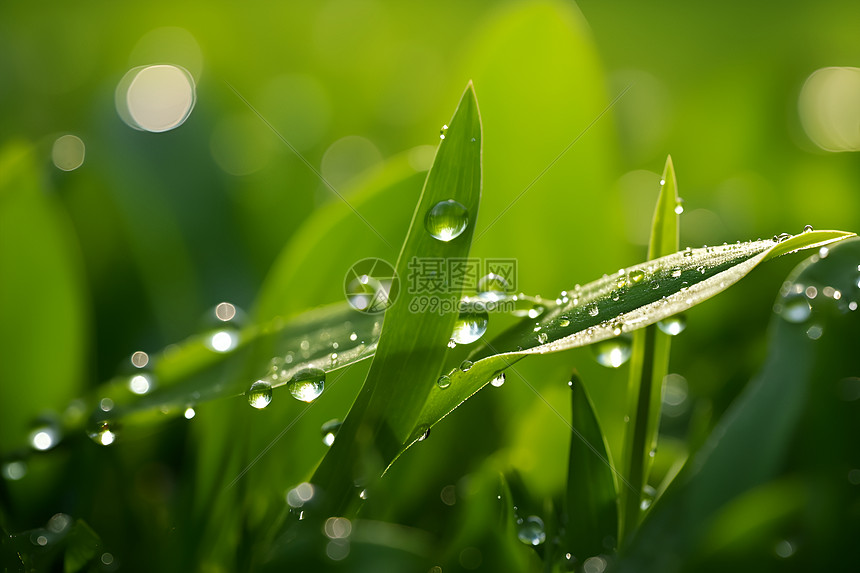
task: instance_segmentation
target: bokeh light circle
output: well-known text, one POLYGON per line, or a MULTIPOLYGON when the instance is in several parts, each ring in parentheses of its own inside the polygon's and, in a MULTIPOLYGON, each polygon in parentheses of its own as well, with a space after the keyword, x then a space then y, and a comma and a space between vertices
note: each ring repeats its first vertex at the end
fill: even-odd
POLYGON ((195 105, 196 95, 195 83, 191 74, 181 66, 163 64, 132 68, 121 80, 115 93, 115 104, 118 114, 126 124, 135 129, 157 133, 168 131, 180 126, 187 120, 195 105))

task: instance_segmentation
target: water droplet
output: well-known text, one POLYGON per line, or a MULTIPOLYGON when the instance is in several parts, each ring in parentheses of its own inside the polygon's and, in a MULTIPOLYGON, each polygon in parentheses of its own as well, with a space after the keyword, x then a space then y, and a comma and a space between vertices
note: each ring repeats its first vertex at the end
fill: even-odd
POLYGON ((324 390, 325 378, 326 376, 324 371, 318 368, 307 368, 296 373, 287 384, 288 389, 294 398, 298 400, 310 403, 320 396, 324 390))
POLYGON ((349 339, 352 341, 356 341, 357 339, 357 333, 354 332, 350 334, 349 339))
POLYGON ((778 235, 776 235, 771 239, 775 242, 780 243, 785 241, 791 238, 791 234, 787 233, 782 233, 778 235))
POLYGON ((489 319, 488 313, 484 305, 480 303, 461 303, 460 308, 460 313, 455 323, 451 338, 455 343, 462 344, 469 344, 479 339, 487 330, 489 319))
POLYGON ((819 255, 821 259, 827 258, 829 254, 829 248, 825 246, 822 246, 819 250, 819 255))
POLYGON ((142 351, 137 351, 132 354, 131 358, 131 362, 135 368, 143 368, 147 365, 149 361, 149 357, 147 353, 142 351))
POLYGON ((438 203, 428 211, 425 220, 425 227, 431 236, 441 241, 446 242, 450 241, 461 235, 465 230, 468 224, 468 213, 465 207, 461 204, 453 199, 449 199, 438 203))
POLYGON ((679 314, 662 320, 657 323, 658 328, 667 335, 676 336, 685 330, 686 326, 686 318, 684 314, 679 314))
POLYGON ((541 332, 537 334, 537 339, 540 344, 544 344, 548 341, 548 336, 546 332, 541 332))
POLYGON ((681 269, 675 269, 672 273, 672 275, 670 275, 674 278, 678 278, 681 277, 682 272, 681 269))
POLYGON ((684 212, 683 199, 679 198, 675 205, 674 212, 679 215, 683 213, 684 212))
POLYGON ((806 233, 812 232, 814 229, 812 225, 805 225, 803 232, 806 233))
POLYGON ((566 318, 561 318, 558 323, 560 327, 564 328, 569 326, 570 324, 570 320, 566 318))
POLYGON ((693 256, 693 252, 691 248, 689 247, 687 247, 683 252, 683 256, 686 257, 691 257, 693 256))
POLYGON ((99 401, 99 407, 102 411, 107 412, 111 411, 114 406, 114 401, 111 399, 106 397, 99 401))
POLYGON ((60 428, 54 423, 42 423, 38 425, 30 432, 29 439, 31 445, 35 450, 42 451, 46 451, 56 446, 59 442, 61 438, 60 428))
POLYGON ((151 376, 144 374, 139 374, 131 377, 129 380, 129 389, 134 393, 140 395, 145 395, 153 388, 153 382, 151 376))
POLYGON ((593 317, 595 317, 599 314, 599 310, 597 306, 598 305, 592 305, 588 310, 588 314, 593 317))
POLYGON ((505 372, 500 372, 490 381, 491 385, 495 387, 500 387, 504 384, 506 380, 506 376, 505 372))
POLYGON ((416 440, 420 442, 425 440, 429 437, 430 431, 430 426, 419 426, 416 431, 417 436, 416 440))
POLYGON ((247 398, 250 405, 257 409, 262 409, 268 406, 272 399, 272 388, 270 382, 263 380, 256 380, 251 386, 247 392, 247 398))
POLYGON ((471 369, 474 363, 468 360, 464 360, 460 365, 459 367, 461 371, 465 372, 471 369))
POLYGON ((196 416, 196 412, 193 407, 188 407, 184 412, 184 417, 189 420, 194 418, 196 416))
POLYGON ((448 348, 454 348, 458 345, 457 344, 452 338, 447 344, 448 348))
POLYGON ((112 444, 116 441, 117 433, 115 426, 109 421, 100 421, 95 424, 93 428, 88 431, 89 437, 96 443, 100 445, 107 446, 112 444))
POLYGON ((334 443, 336 436, 342 425, 340 420, 335 418, 323 423, 320 430, 323 442, 326 446, 330 446, 334 443))
POLYGON ((450 377, 446 375, 443 375, 439 377, 437 381, 437 385, 440 389, 444 389, 449 387, 451 383, 450 377))
POLYGON ((592 351, 598 363, 606 367, 613 368, 619 367, 629 360, 632 351, 630 339, 626 337, 618 337, 613 339, 603 340, 592 345, 592 351))
POLYGON ((561 561, 562 569, 565 571, 575 571, 578 561, 572 553, 568 552, 562 556, 561 561))
POLYGON ((359 498, 363 500, 367 500, 368 498, 368 493, 367 489, 362 489, 359 493, 359 498))
POLYGON ((506 298, 511 287, 507 280, 503 277, 494 273, 490 273, 479 279, 477 286, 477 292, 480 299, 490 301, 498 301, 506 298))
POLYGON ((536 516, 530 516, 523 521, 519 526, 517 534, 520 541, 528 545, 535 546, 541 545, 545 541, 546 537, 543 520, 536 516))
POLYGON ((236 307, 232 304, 228 302, 222 302, 215 306, 214 313, 216 318, 221 321, 225 322, 230 321, 235 317, 236 317, 237 311, 236 307))
POLYGON ((612 329, 614 336, 618 336, 622 333, 623 329, 623 323, 619 322, 616 322, 612 324, 612 329))
POLYGON ((811 325, 806 332, 807 336, 812 340, 817 340, 822 337, 823 331, 823 327, 819 325, 811 325))
POLYGON ((780 313, 783 319, 791 323, 799 324, 807 320, 811 314, 811 306, 807 299, 803 296, 799 296, 795 295, 785 299, 782 304, 782 309, 780 313))
POLYGON ((645 278, 646 274, 643 270, 635 270, 630 272, 628 276, 630 284, 636 284, 640 282, 645 278))
POLYGON ((239 342, 239 335, 237 331, 231 328, 224 328, 213 332, 206 338, 206 345, 213 351, 221 353, 228 352, 236 348, 239 342))
POLYGON ((779 541, 776 545, 774 549, 775 554, 779 557, 783 559, 787 559, 794 555, 796 549, 795 545, 791 542, 784 539, 779 541))

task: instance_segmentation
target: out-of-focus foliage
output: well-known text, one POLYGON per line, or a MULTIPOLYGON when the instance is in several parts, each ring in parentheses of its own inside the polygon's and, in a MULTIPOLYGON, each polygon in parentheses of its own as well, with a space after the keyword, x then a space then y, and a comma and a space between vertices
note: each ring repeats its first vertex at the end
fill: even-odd
MULTIPOLYGON (((74 403, 111 378, 133 374, 132 352, 158 350, 213 327, 211 311, 222 300, 236 304, 253 323, 343 300, 344 277, 353 263, 368 256, 396 260, 440 132, 467 80, 473 79, 484 123, 484 190, 470 257, 516 259, 516 289, 554 299, 561 290, 644 260, 662 161, 671 152, 682 184, 681 246, 713 245, 789 231, 860 228, 860 177, 852 147, 859 45, 856 3, 843 0, 761 6, 735 1, 707 7, 683 2, 436 2, 423 5, 375 0, 331 0, 319 3, 152 2, 147 5, 7 2, 0 6, 0 313, 0 519, 4 560, 25 540, 37 555, 42 545, 19 534, 48 528, 56 514, 71 515, 79 532, 93 531, 64 563, 73 571, 86 559, 93 570, 232 570, 263 562, 288 516, 284 494, 309 476, 326 451, 319 428, 327 420, 344 417, 367 372, 367 361, 344 369, 310 407, 277 392, 270 407, 256 412, 240 397, 209 402, 183 417, 123 434, 107 449, 76 430, 85 414, 74 403), (182 125, 159 133, 134 130, 117 113, 117 89, 131 69, 158 64, 182 66, 195 86, 196 102, 182 125), (47 426, 59 434, 45 453, 22 449, 47 426)), ((579 370, 610 453, 618 459, 622 446, 628 372, 597 365, 588 347, 520 362, 500 388, 486 388, 432 430, 434 434, 400 458, 365 505, 350 542, 347 568, 535 569, 542 555, 516 540, 517 517, 542 516, 549 535, 555 526, 548 502, 566 488, 570 397, 565 383, 573 365, 579 370), (498 472, 519 476, 510 489, 498 472)), ((857 407, 855 340, 834 337, 826 327, 814 341, 820 382, 806 387, 811 402, 780 444, 803 444, 769 479, 787 467, 795 471, 709 509, 712 522, 678 554, 720 567, 761 569, 814 561, 802 547, 827 548, 858 522, 859 463, 850 447, 857 407), (829 429, 826 397, 836 392, 841 429, 829 429), (801 533, 780 526, 813 523, 801 533)), ((767 334, 773 300, 800 254, 763 265, 732 290, 687 312, 687 329, 674 339, 651 485, 656 488, 700 444, 773 350, 767 334)), ((691 476, 668 501, 700 497, 702 479, 691 476)), ((259 371, 239 365, 235 375, 252 383, 259 371)), ((62 553, 39 560, 62 568, 62 553)))

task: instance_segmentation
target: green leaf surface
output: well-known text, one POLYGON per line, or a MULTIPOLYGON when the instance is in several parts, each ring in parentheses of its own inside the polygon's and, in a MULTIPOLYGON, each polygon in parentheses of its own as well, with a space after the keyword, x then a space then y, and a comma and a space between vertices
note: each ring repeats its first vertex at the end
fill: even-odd
POLYGON ((0 419, 0 451, 7 452, 25 441, 36 416, 48 411, 61 411, 81 389, 88 344, 88 305, 84 290, 83 267, 74 234, 56 199, 45 187, 32 148, 22 144, 9 144, 0 149, 0 298, 0 403, 8 405, 0 419))
MULTIPOLYGON (((313 477, 313 482, 323 487, 335 512, 343 512, 358 501, 355 483, 367 482, 398 454, 402 444, 417 441, 425 432, 413 424, 428 392, 435 387, 458 313, 459 288, 439 293, 442 312, 416 312, 412 303, 420 294, 403 288, 400 299, 387 311, 375 357, 364 385, 331 448, 313 477)), ((414 214, 410 228, 396 265, 397 274, 402 278, 409 276, 412 258, 437 259, 465 258, 469 252, 481 192, 481 122, 473 87, 470 82, 441 142, 414 214), (437 240, 425 228, 425 215, 438 203, 453 199, 465 207, 469 219, 464 232, 450 241, 437 240)))
POLYGON ((66 539, 67 545, 64 556, 63 568, 65 573, 75 573, 83 569, 85 565, 91 561, 95 555, 97 550, 101 544, 100 536, 84 521, 79 518, 72 527, 66 539))
POLYGON ((468 371, 456 370, 449 375, 451 382, 449 387, 432 389, 415 423, 416 428, 428 428, 443 418, 465 400, 479 390, 498 373, 525 356, 555 352, 586 345, 617 336, 622 332, 641 328, 683 311, 721 292, 742 278, 777 249, 783 253, 819 246, 854 236, 850 233, 835 231, 810 231, 778 242, 773 240, 760 240, 721 246, 690 249, 627 268, 571 291, 565 304, 549 308, 536 320, 526 320, 474 351, 470 357, 472 364, 468 371))
POLYGON ((605 552, 604 539, 617 536, 618 518, 617 487, 623 489, 628 487, 626 483, 617 483, 606 443, 590 399, 579 377, 575 373, 570 382, 571 387, 572 417, 571 421, 572 431, 570 446, 568 476, 565 507, 567 517, 564 552, 571 552, 581 563, 588 557, 605 552))
MULTIPOLYGON (((858 294, 857 271, 860 258, 860 241, 855 239, 830 248, 800 264, 786 281, 772 317, 767 360, 761 372, 745 389, 723 416, 704 445, 693 457, 687 467, 644 521, 638 533, 627 550, 622 571, 678 571, 696 546, 707 548, 719 543, 724 534, 708 539, 705 534, 719 530, 720 521, 715 521, 729 502, 776 477, 799 439, 797 428, 803 414, 811 402, 829 403, 830 417, 835 414, 829 387, 820 384, 823 378, 837 380, 856 371, 857 359, 841 362, 833 360, 833 351, 841 355, 852 350, 843 341, 856 341, 860 335, 854 310, 858 294), (831 296, 817 294, 826 287, 832 289, 831 296), (818 339, 827 336, 834 342, 827 344, 818 339), (813 300, 807 294, 816 294, 813 300)), ((824 447, 824 443, 814 443, 812 451, 824 447)), ((823 424, 830 425, 825 410, 823 424)), ((844 478, 837 476, 836 482, 841 484, 844 478)))
MULTIPOLYGON (((625 441, 622 453, 622 472, 630 486, 620 489, 620 504, 621 518, 618 542, 623 544, 626 534, 638 525, 643 488, 648 484, 648 476, 654 459, 649 453, 656 450, 661 408, 662 381, 668 371, 670 336, 657 330, 657 326, 652 324, 635 332, 633 337, 628 388, 628 405, 625 420, 625 441)), ((676 210, 679 200, 676 177, 672 160, 668 156, 661 179, 661 188, 653 219, 648 255, 651 260, 672 254, 679 249, 679 216, 676 210)))

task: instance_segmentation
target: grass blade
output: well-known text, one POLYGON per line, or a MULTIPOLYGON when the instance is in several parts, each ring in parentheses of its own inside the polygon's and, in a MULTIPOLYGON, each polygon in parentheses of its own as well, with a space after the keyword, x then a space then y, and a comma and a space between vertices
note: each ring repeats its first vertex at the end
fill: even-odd
MULTIPOLYGON (((415 312, 412 302, 420 295, 404 288, 400 298, 387 312, 375 357, 362 390, 345 420, 336 440, 314 475, 313 482, 322 486, 328 497, 330 509, 336 513, 346 513, 358 500, 355 484, 367 482, 376 477, 399 452, 402 444, 416 441, 424 435, 424 429, 416 431, 414 423, 429 391, 435 387, 458 313, 459 288, 439 293, 441 313, 415 312)), ((473 88, 470 82, 446 132, 428 176, 395 269, 400 277, 408 277, 413 257, 429 259, 465 258, 468 254, 480 197, 481 183, 481 121, 473 88), (432 207, 451 198, 466 208, 469 220, 464 233, 449 241, 437 240, 425 228, 425 216, 432 207)))
MULTIPOLYGON (((814 404, 821 408, 817 428, 824 428, 831 434, 844 431, 832 387, 822 381, 834 381, 856 371, 857 360, 836 360, 834 355, 843 356, 851 354, 859 335, 858 322, 849 307, 857 292, 856 278, 860 241, 852 240, 833 248, 825 259, 812 257, 797 267, 787 281, 771 321, 768 357, 762 370, 728 409, 707 440, 653 511, 646 517, 626 552, 624 571, 653 571, 668 572, 686 569, 684 561, 699 544, 713 542, 704 538, 727 504, 778 475, 788 459, 796 460, 812 474, 816 508, 823 504, 820 496, 831 488, 843 487, 844 477, 841 469, 846 460, 838 458, 834 467, 822 468, 819 460, 808 458, 821 449, 827 450, 832 440, 808 438, 805 451, 795 447, 806 438, 797 429, 802 420, 809 419, 814 404), (808 303, 804 290, 813 285, 822 291, 825 285, 844 296, 837 298, 818 295, 806 308, 809 312, 791 313, 791 302, 808 303), (833 476, 824 485, 815 476, 833 476), (816 338, 828 336, 828 345, 816 338)), ((826 553, 809 546, 806 553, 815 567, 829 568, 819 558, 826 553)), ((822 525, 834 535, 846 535, 836 522, 822 525)), ((842 415, 856 421, 853 410, 843 411, 842 415)), ((804 520, 817 513, 806 508, 804 520)), ((836 552, 830 559, 843 559, 846 555, 836 552)), ((822 526, 820 521, 810 527, 816 529, 822 526)))
MULTIPOLYGON (((615 476, 604 437, 590 400, 578 375, 574 374, 570 382, 572 406, 572 429, 566 498, 565 502, 567 519, 564 552, 571 552, 579 563, 588 558, 605 552, 604 539, 608 536, 613 537, 617 534, 618 520, 618 502, 615 476)), ((622 485, 619 489, 627 489, 622 485)))
MULTIPOLYGON (((622 467, 622 472, 631 487, 620 488, 620 516, 619 543, 623 543, 628 532, 633 530, 639 522, 641 500, 653 460, 650 453, 656 449, 660 415, 662 381, 668 370, 670 346, 670 337, 652 324, 635 332, 633 338, 628 389, 628 399, 622 467)), ((672 160, 668 156, 661 180, 661 188, 653 219, 648 258, 652 260, 676 252, 679 247, 679 218, 676 208, 679 200, 676 177, 672 160)))

